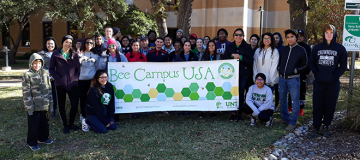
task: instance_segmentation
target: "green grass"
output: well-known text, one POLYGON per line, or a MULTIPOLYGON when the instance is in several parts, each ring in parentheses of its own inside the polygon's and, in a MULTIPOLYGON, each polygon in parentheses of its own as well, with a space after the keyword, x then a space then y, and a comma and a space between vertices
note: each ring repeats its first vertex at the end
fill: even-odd
MULTIPOLYGON (((249 117, 242 115, 246 120, 239 122, 228 122, 228 112, 221 112, 216 119, 208 117, 199 120, 197 113, 190 116, 179 117, 173 112, 168 116, 161 114, 151 114, 153 115, 142 114, 140 118, 136 119, 130 119, 128 114, 121 114, 119 125, 115 131, 110 131, 106 134, 96 134, 93 132, 73 131, 66 135, 62 133, 62 126, 60 118, 50 118, 50 136, 55 142, 50 145, 41 145, 41 150, 34 152, 29 149, 26 143, 27 127, 27 114, 24 110, 22 99, 22 92, 20 87, 8 87, 0 89, 0 132, 0 159, 108 159, 215 159, 258 159, 256 157, 264 156, 264 151, 273 143, 286 133, 285 129, 286 125, 277 125, 267 128, 264 123, 259 123, 255 126, 250 126, 249 117)), ((305 116, 299 118, 299 124, 303 123, 312 116, 311 105, 307 105, 305 109, 305 116)), ((308 99, 307 104, 311 104, 311 94, 308 94, 308 99)), ((279 119, 279 113, 273 115, 279 119)), ((70 106, 69 101, 66 106, 70 106)), ((77 115, 76 120, 80 119, 77 115)))
POLYGON ((0 72, 0 80, 6 80, 11 79, 22 78, 22 76, 23 76, 25 72, 23 71, 12 71, 8 72, 0 72))
MULTIPOLYGON (((355 69, 354 72, 354 77, 358 77, 359 79, 360 75, 360 69, 355 69)), ((350 71, 345 71, 345 74, 344 72, 343 76, 348 77, 350 76, 350 71)))

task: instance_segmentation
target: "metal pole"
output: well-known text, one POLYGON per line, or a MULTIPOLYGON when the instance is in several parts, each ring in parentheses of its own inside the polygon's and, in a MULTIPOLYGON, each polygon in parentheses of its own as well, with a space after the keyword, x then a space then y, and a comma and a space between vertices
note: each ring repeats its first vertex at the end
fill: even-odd
MULTIPOLYGON (((352 102, 353 88, 354 71, 355 65, 355 59, 356 53, 354 50, 352 53, 351 60, 350 71, 349 86, 349 102, 352 102)), ((352 105, 348 105, 347 110, 347 117, 349 117, 351 112, 350 110, 351 110, 352 105)), ((355 13, 355 15, 359 15, 359 10, 356 10, 355 13)))
POLYGON ((260 35, 259 35, 261 38, 262 34, 262 28, 263 14, 263 10, 261 5, 260 8, 260 35))
POLYGON ((6 51, 6 67, 8 67, 8 51, 6 51))

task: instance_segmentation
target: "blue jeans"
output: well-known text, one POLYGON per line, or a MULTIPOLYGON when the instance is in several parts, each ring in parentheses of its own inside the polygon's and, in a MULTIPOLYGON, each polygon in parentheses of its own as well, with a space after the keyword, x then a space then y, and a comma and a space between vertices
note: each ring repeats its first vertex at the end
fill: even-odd
POLYGON ((90 127, 92 129, 97 133, 107 133, 108 128, 110 130, 114 130, 116 129, 116 125, 114 121, 113 125, 112 123, 107 129, 106 125, 105 125, 98 119, 96 115, 87 115, 86 118, 86 122, 90 127))
POLYGON ((280 102, 280 112, 281 116, 284 121, 289 122, 289 124, 296 125, 297 120, 298 118, 300 107, 300 103, 299 99, 300 95, 300 78, 298 77, 289 79, 285 79, 281 77, 279 77, 279 81, 278 86, 280 102), (292 114, 289 113, 288 108, 287 95, 288 91, 290 93, 292 104, 293 110, 292 114))

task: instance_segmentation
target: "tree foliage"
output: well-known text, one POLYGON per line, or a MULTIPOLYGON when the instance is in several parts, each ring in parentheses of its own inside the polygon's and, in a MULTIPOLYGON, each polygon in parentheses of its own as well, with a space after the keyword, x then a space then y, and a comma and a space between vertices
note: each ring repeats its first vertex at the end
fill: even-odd
POLYGON ((134 5, 129 5, 129 8, 125 14, 118 14, 117 17, 118 19, 110 22, 112 26, 120 28, 122 35, 128 35, 135 36, 147 35, 148 31, 151 30, 155 30, 157 33, 157 26, 155 20, 152 19, 150 15, 141 11, 134 5))
POLYGON ((344 20, 344 16, 347 14, 352 14, 355 12, 351 11, 346 11, 344 8, 345 0, 308 0, 308 5, 310 8, 307 19, 308 38, 309 44, 314 44, 322 42, 323 34, 323 29, 324 25, 329 24, 333 24, 336 28, 338 37, 337 40, 338 43, 342 43, 343 26, 344 20))

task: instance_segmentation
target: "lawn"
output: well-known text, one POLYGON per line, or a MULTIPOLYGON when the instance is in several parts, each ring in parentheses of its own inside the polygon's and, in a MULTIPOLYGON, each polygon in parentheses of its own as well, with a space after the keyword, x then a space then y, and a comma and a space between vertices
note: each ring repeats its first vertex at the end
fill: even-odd
MULTIPOLYGON (((93 132, 73 131, 66 135, 62 133, 62 126, 60 118, 50 118, 50 136, 55 142, 50 145, 40 145, 41 150, 35 152, 31 151, 26 143, 27 127, 27 115, 24 109, 22 99, 22 92, 20 87, 9 87, 0 89, 0 119, 1 123, 0 128, 0 159, 253 159, 252 157, 260 157, 264 155, 264 151, 273 143, 286 133, 285 129, 286 125, 277 125, 267 128, 264 123, 259 123, 255 126, 250 126, 250 122, 249 117, 243 116, 246 120, 239 122, 228 122, 229 113, 225 112, 221 112, 216 119, 208 117, 199 120, 197 113, 190 116, 179 117, 173 112, 166 116, 162 114, 142 114, 140 118, 136 119, 131 119, 127 113, 120 116, 121 121, 118 124, 118 128, 114 131, 110 131, 106 134, 97 134, 93 132)), ((299 118, 299 124, 303 123, 312 116, 310 108, 312 106, 307 105, 304 117, 299 118)), ((279 118, 279 113, 276 113, 274 117, 279 118)), ((308 99, 312 96, 309 90, 308 99)), ((311 104, 310 99, 307 104, 311 104)), ((66 106, 70 106, 69 101, 66 106)))

